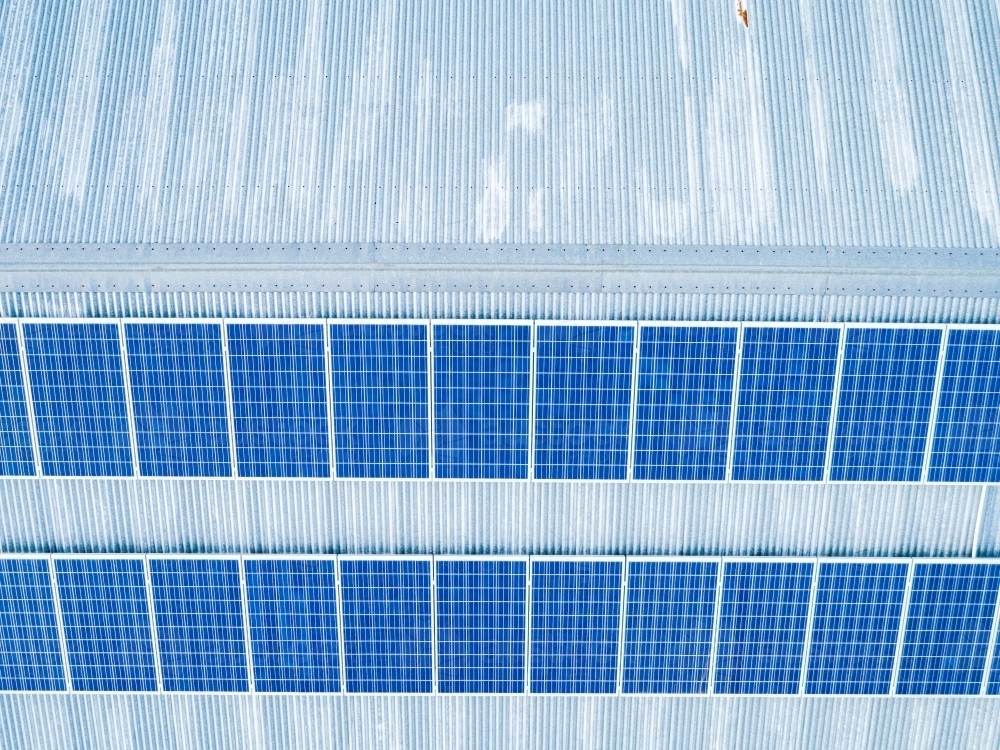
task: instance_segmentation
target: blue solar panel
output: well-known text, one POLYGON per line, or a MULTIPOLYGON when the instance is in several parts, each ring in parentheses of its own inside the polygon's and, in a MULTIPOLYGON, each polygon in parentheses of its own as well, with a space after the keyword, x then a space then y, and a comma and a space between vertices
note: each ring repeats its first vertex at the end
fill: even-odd
POLYGON ((247 691, 248 687, 238 564, 236 559, 151 559, 150 567, 163 685, 165 691, 212 691, 216 692, 247 691))
POLYGON ((328 477, 330 472, 323 333, 321 325, 297 324, 231 324, 227 327, 238 472, 243 477, 328 477))
POLYGON ((805 692, 812 694, 889 694, 908 566, 904 563, 845 563, 821 563, 819 574, 813 624, 813 632, 805 692))
POLYGON ((426 326, 409 324, 387 325, 341 324, 331 326, 332 379, 336 443, 337 472, 340 477, 399 478, 426 478, 429 474, 429 424, 426 326))
POLYGON ((531 693, 614 693, 616 689, 619 619, 621 608, 621 587, 622 563, 618 561, 532 561, 531 650, 531 693))
POLYGON ((937 329, 853 328, 847 331, 831 468, 831 479, 851 481, 920 481, 939 350, 941 331, 937 329))
POLYGON ((56 572, 70 672, 74 691, 155 691, 157 687, 143 561, 138 559, 120 559, 81 558, 56 560, 56 572))
POLYGON ((344 642, 347 688, 349 692, 392 692, 427 693, 432 691, 432 643, 430 561, 405 559, 367 560, 341 560, 341 588, 343 600, 344 642))
POLYGON ((60 644, 47 559, 0 559, 0 690, 66 690, 60 644))
POLYGON ((336 597, 336 561, 332 559, 249 559, 244 562, 253 659, 255 691, 260 692, 336 692, 340 691, 336 597))
POLYGON ((217 324, 130 324, 125 326, 140 469, 143 476, 229 476, 231 472, 221 329, 217 324))
POLYGON ((1000 483, 1000 330, 981 330, 951 329, 949 333, 938 407, 929 473, 929 481, 1000 483))
POLYGON ((839 330, 830 328, 745 328, 743 341, 732 479, 775 481, 820 481, 823 477, 838 348, 839 330))
POLYGON ((715 693, 766 694, 795 694, 798 690, 806 630, 813 564, 786 562, 730 562, 725 565, 715 681, 715 693))
POLYGON ((696 480, 724 480, 725 476, 735 360, 737 328, 733 327, 687 327, 657 326, 641 328, 638 393, 633 474, 635 479, 696 480))
POLYGON ((435 476, 441 478, 527 478, 530 387, 531 328, 523 325, 435 325, 434 337, 435 476))
POLYGON ((51 324, 24 324, 24 336, 43 472, 47 476, 131 476, 132 467, 127 410, 117 324, 51 324))
POLYGON ((1000 565, 978 564, 933 564, 916 564, 914 574, 896 694, 978 694, 986 664, 987 648, 1000 582, 1000 565))
POLYGON ((527 562, 512 560, 438 560, 436 566, 438 665, 438 691, 444 693, 522 693, 524 689, 527 562))
POLYGON ((999 636, 993 650, 992 661, 992 668, 987 686, 987 695, 1000 695, 1000 638, 999 636))
POLYGON ((626 609, 623 693, 706 693, 708 686, 710 656, 718 570, 718 562, 701 562, 633 561, 629 563, 628 600, 626 609))
POLYGON ((627 453, 630 414, 632 357, 634 328, 628 326, 544 326, 537 327, 536 362, 535 479, 626 479, 627 453))
POLYGON ((13 324, 2 324, 0 328, 0 476, 29 476, 35 474, 23 378, 20 364, 16 328, 13 324))

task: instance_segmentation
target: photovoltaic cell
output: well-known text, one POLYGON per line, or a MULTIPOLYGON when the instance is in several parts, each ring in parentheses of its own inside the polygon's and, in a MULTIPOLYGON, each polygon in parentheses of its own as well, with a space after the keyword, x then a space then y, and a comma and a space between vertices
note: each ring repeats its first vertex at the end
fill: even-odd
POLYGON ((143 476, 198 476, 219 477, 231 475, 223 355, 220 325, 186 323, 182 324, 129 324, 125 326, 140 469, 143 476))
POLYGON ((634 329, 630 326, 544 326, 536 328, 536 380, 535 479, 626 479, 630 413, 632 353, 634 329))
POLYGON ((949 333, 938 407, 928 481, 1000 483, 1000 330, 951 329, 949 333))
POLYGON ((143 561, 138 559, 75 558, 55 560, 56 572, 70 672, 74 691, 155 691, 157 687, 143 561))
POLYGON ((530 387, 531 328, 524 325, 435 325, 434 332, 435 473, 438 478, 527 478, 530 387))
POLYGON ((527 562, 518 560, 438 560, 436 565, 438 664, 438 691, 444 693, 524 693, 527 562))
POLYGON ((228 343, 238 469, 242 477, 326 477, 330 475, 323 332, 321 325, 301 324, 229 324, 228 343))
POLYGON ((403 324, 339 324, 331 326, 332 377, 337 471, 339 477, 382 478, 426 478, 429 474, 429 415, 427 359, 427 329, 425 325, 403 324))
POLYGON ((626 611, 623 693, 706 693, 708 684, 718 568, 718 562, 633 561, 629 563, 628 596, 626 611))
POLYGON ((65 685, 57 622, 51 588, 47 559, 0 559, 0 690, 65 690, 65 685))
POLYGON ((1000 583, 1000 564, 949 564, 916 564, 897 684, 897 694, 946 694, 961 695, 978 694, 986 664, 988 642, 1000 583))
POLYGON ((832 328, 762 328, 744 328, 733 463, 733 479, 767 481, 820 481, 823 477, 838 348, 839 330, 832 328))
POLYGON ((764 694, 797 694, 802 663, 812 577, 812 563, 780 562, 730 562, 725 564, 715 680, 715 693, 764 694))
POLYGON ((724 480, 725 476, 735 360, 737 328, 733 327, 694 327, 650 326, 641 328, 638 393, 633 474, 635 479, 696 480, 724 480))
POLYGON ((20 364, 16 328, 14 324, 2 324, 0 328, 0 476, 30 476, 35 474, 23 378, 20 364))
POLYGON ((246 584, 256 692, 340 692, 336 598, 336 561, 332 559, 246 559, 245 564, 246 584))
POLYGON ((621 609, 621 587, 622 565, 621 561, 532 561, 531 650, 531 693, 615 693, 616 687, 619 618, 621 609))
POLYGON ((235 559, 154 559, 149 560, 163 684, 165 691, 204 691, 219 692, 248 691, 248 686, 238 563, 235 559))
POLYGON ((343 606, 345 664, 348 692, 389 692, 428 693, 432 691, 431 561, 407 559, 354 559, 340 561, 343 606))
POLYGON ((941 333, 940 329, 868 328, 850 328, 847 332, 831 467, 831 479, 850 481, 920 481, 931 409, 941 333))
POLYGON ((39 324, 24 324, 24 336, 43 472, 46 476, 130 476, 132 472, 128 419, 117 324, 39 324))
POLYGON ((814 609, 813 632, 805 691, 810 694, 889 694, 907 575, 906 563, 821 563, 814 609))

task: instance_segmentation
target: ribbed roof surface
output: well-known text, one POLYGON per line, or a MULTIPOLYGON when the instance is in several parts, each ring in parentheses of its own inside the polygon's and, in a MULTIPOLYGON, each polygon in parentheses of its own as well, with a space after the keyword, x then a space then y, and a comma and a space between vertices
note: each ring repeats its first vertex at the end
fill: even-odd
POLYGON ((729 1, 666 0, 627 8, 620 3, 415 2, 191 3, 167 0, 139 7, 119 0, 51 5, 13 0, 0 8, 0 242, 338 241, 631 243, 949 247, 996 247, 1000 239, 1000 12, 994 2, 945 0, 914 6, 901 0, 825 3, 749 0, 746 29, 729 1))

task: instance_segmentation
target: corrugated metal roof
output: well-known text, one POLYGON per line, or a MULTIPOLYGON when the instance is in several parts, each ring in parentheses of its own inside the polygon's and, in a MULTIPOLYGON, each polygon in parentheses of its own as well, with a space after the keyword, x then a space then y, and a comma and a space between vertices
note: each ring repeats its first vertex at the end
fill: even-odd
POLYGON ((549 750, 576 748, 747 750, 796 747, 818 750, 880 750, 945 749, 992 750, 1000 744, 1000 698, 896 697, 676 697, 566 696, 554 697, 362 696, 74 695, 0 695, 0 732, 10 750, 34 750, 47 747, 128 750, 132 748, 187 750, 191 748, 301 750, 332 747, 365 749, 446 748, 450 750, 528 747, 549 750))
POLYGON ((626 554, 969 556, 980 523, 978 555, 1000 554, 994 502, 986 503, 982 485, 925 485, 445 481, 65 479, 0 478, 0 552, 148 552, 626 554))
POLYGON ((579 5, 453 0, 446 2, 187 3, 165 0, 139 8, 121 1, 48 5, 12 0, 0 8, 0 240, 52 242, 368 241, 995 247, 1000 243, 1000 11, 994 3, 953 0, 924 4, 918 13, 902 0, 818 4, 750 0, 746 29, 728 1, 667 0, 630 7, 611 1, 579 5))

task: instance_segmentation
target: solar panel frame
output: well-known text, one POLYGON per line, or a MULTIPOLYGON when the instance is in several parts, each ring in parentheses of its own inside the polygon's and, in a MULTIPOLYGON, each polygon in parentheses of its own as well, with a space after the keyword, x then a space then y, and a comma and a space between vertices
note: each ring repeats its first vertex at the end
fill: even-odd
MULTIPOLYGON (((505 692, 471 691, 465 692, 449 691, 445 694, 454 695, 473 695, 480 696, 487 695, 506 696, 523 694, 527 693, 530 679, 529 659, 530 641, 530 576, 532 555, 506 555, 496 554, 474 555, 447 554, 433 556, 435 574, 438 562, 522 562, 525 567, 525 585, 524 620, 523 625, 525 644, 523 654, 524 661, 523 666, 522 692, 505 692)), ((438 630, 437 625, 438 613, 435 609, 435 621, 434 638, 436 662, 439 662, 440 644, 437 636, 438 630)))
POLYGON ((633 388, 630 405, 631 424, 630 429, 630 444, 628 481, 637 482, 678 482, 687 483, 727 481, 731 480, 733 447, 735 436, 735 415, 739 383, 743 324, 714 321, 640 321, 635 333, 633 356, 633 388), (659 329, 663 328, 690 329, 695 328, 726 329, 735 331, 732 383, 729 394, 729 410, 724 463, 721 478, 634 478, 637 437, 643 360, 641 353, 643 332, 647 329, 659 329))
MULTIPOLYGON (((593 448, 590 452, 615 454, 621 451, 623 464, 619 467, 613 463, 609 465, 611 477, 586 476, 589 470, 598 470, 605 465, 598 462, 591 464, 576 464, 552 462, 545 464, 549 472, 556 470, 576 470, 582 476, 538 476, 539 469, 538 456, 539 444, 538 420, 540 410, 538 396, 541 374, 538 367, 539 328, 614 328, 632 330, 629 379, 630 384, 637 364, 634 358, 635 340, 639 328, 634 322, 579 320, 535 320, 532 359, 533 370, 531 387, 532 397, 532 442, 530 455, 532 462, 531 477, 537 481, 575 481, 586 480, 627 482, 628 450, 628 428, 634 404, 631 399, 623 406, 628 410, 628 417, 624 420, 612 416, 610 423, 625 421, 624 436, 611 431, 606 435, 584 436, 596 438, 606 437, 612 445, 616 439, 625 438, 623 451, 614 446, 607 448, 593 448), (620 467, 621 477, 613 476, 620 467)), ((612 411, 623 405, 608 402, 601 405, 612 411)), ((578 453, 585 453, 589 449, 582 447, 574 450, 578 453)), ((553 448, 541 448, 548 453, 558 452, 553 448)), ((564 421, 558 418, 547 418, 547 422, 564 421)), ((611 378, 621 373, 605 373, 611 378)), ((603 342, 612 345, 625 343, 617 342, 603 342)), ((581 408, 593 405, 583 404, 581 408)))
POLYGON ((236 443, 235 416, 234 410, 231 368, 229 346, 229 329, 225 319, 219 319, 218 324, 221 329, 224 386, 226 397, 226 406, 230 469, 230 478, 236 478, 240 477, 236 443))
MULTIPOLYGON (((995 558, 912 558, 908 579, 908 586, 905 610, 901 615, 900 640, 897 650, 891 695, 945 695, 956 696, 979 695, 982 690, 982 682, 975 691, 957 692, 916 690, 901 692, 897 688, 902 679, 903 661, 906 656, 907 637, 910 633, 910 618, 913 611, 913 596, 918 566, 985 566, 995 569, 987 575, 1000 577, 1000 562, 995 558)), ((988 640, 997 620, 997 612, 1000 608, 1000 584, 993 598, 993 611, 990 628, 987 632, 987 644, 983 647, 988 649, 988 640)), ((991 654, 985 650, 984 655, 981 679, 989 679, 991 654)), ((937 679, 935 685, 953 684, 937 679)), ((911 659, 921 658, 920 655, 910 654, 911 659)), ((934 675, 941 676, 944 672, 940 670, 934 675)), ((925 683, 915 682, 918 688, 925 683)), ((965 658, 974 659, 978 658, 973 655, 965 658)), ((986 598, 985 605, 990 601, 986 598)))
MULTIPOLYGON (((698 696, 713 695, 714 689, 715 655, 719 629, 723 563, 727 558, 716 556, 694 555, 627 555, 626 560, 625 574, 623 578, 630 579, 632 564, 674 564, 715 565, 715 582, 712 588, 712 610, 706 662, 706 675, 705 690, 701 692, 625 691, 628 652, 628 620, 630 616, 629 606, 634 602, 630 598, 635 590, 630 585, 627 580, 623 583, 623 593, 627 595, 623 600, 620 628, 621 628, 618 673, 619 694, 636 696, 663 695, 687 695, 698 696)), ((703 575, 698 572, 690 575, 703 575)))
MULTIPOLYGON (((933 426, 936 415, 946 337, 948 326, 939 324, 889 323, 846 323, 841 336, 846 349, 847 339, 854 331, 902 330, 909 331, 938 331, 940 336, 927 423, 920 464, 917 468, 917 477, 912 479, 859 478, 845 475, 856 469, 849 460, 844 466, 837 463, 838 455, 845 452, 852 456, 855 452, 841 447, 859 438, 848 433, 842 434, 841 429, 848 432, 852 424, 859 424, 850 420, 841 423, 840 408, 843 402, 843 381, 847 376, 842 375, 836 396, 837 408, 833 410, 831 420, 833 424, 831 432, 833 444, 828 446, 830 457, 830 470, 826 481, 838 483, 855 483, 860 482, 906 484, 925 483, 933 426), (843 475, 834 478, 835 472, 843 475)), ((904 470, 898 467, 877 466, 863 467, 875 472, 881 471, 904 470)), ((874 377, 866 372, 849 376, 859 380, 874 377)), ((855 342, 850 345, 859 347, 879 345, 863 342, 855 342)), ((908 344, 912 346, 932 346, 921 342, 908 344)), ((919 404, 909 407, 915 411, 919 409, 919 404)), ((920 379, 918 374, 910 374, 913 379, 920 379)), ((908 377, 889 374, 884 377, 908 377)), ((906 345, 892 342, 891 346, 901 346, 906 345)), ((859 409, 864 407, 850 406, 845 408, 859 409)), ((895 361, 887 357, 886 362, 895 361)))
POLYGON ((132 464, 132 477, 138 477, 142 476, 138 450, 136 417, 134 407, 128 343, 125 330, 125 325, 122 319, 118 319, 118 329, 119 351, 121 359, 121 366, 125 397, 126 419, 128 424, 130 449, 132 464))
MULTIPOLYGON (((784 681, 790 686, 794 682, 794 689, 781 692, 738 689, 718 691, 718 674, 723 668, 740 673, 755 669, 757 667, 733 666, 720 667, 720 654, 726 614, 725 583, 729 565, 767 565, 780 564, 811 565, 810 576, 810 587, 818 558, 812 557, 797 557, 781 556, 779 557, 724 557, 719 572, 719 581, 723 589, 719 604, 719 632, 714 646, 716 658, 713 668, 714 677, 713 694, 742 695, 794 695, 798 694, 802 671, 806 669, 808 656, 805 650, 805 627, 812 595, 810 590, 805 601, 806 611, 803 617, 801 650, 798 660, 798 675, 794 680, 790 679, 784 681)), ((794 651, 796 644, 790 638, 786 643, 794 651)), ((730 653, 726 655, 729 660, 735 660, 740 656, 730 653)), ((797 619, 799 615, 794 614, 781 617, 788 619, 797 619)), ((782 573, 783 577, 800 577, 792 573, 782 573)), ((733 609, 735 610, 739 600, 733 599, 733 609)), ((734 612, 730 619, 738 620, 738 614, 734 612)), ((756 685, 760 681, 755 681, 749 684, 756 685)), ((776 645, 782 645, 777 641, 772 641, 776 645)), ((767 591, 764 589, 754 589, 758 591, 767 591)), ((739 686, 748 683, 740 682, 739 686)), ((769 612, 775 608, 769 607, 769 612)), ((792 652, 791 659, 795 658, 792 652)), ((776 668, 770 668, 772 672, 776 668)), ((737 643, 734 639, 733 644, 737 643)))
POLYGON ((838 340, 838 349, 831 406, 831 416, 829 422, 823 474, 823 482, 830 482, 833 455, 833 450, 837 421, 836 417, 839 407, 843 375, 844 361, 846 349, 847 325, 843 323, 838 340))
MULTIPOLYGON (((62 684, 61 688, 57 687, 30 689, 0 689, 0 695, 7 693, 23 693, 27 694, 61 692, 70 692, 72 688, 69 674, 67 653, 62 625, 62 617, 59 609, 58 594, 54 584, 54 573, 51 559, 52 555, 43 553, 0 553, 0 562, 11 560, 16 561, 31 561, 44 563, 45 573, 48 577, 48 584, 46 588, 52 600, 53 607, 52 614, 54 620, 52 624, 56 630, 56 640, 59 645, 59 673, 43 678, 62 684)), ((0 619, 0 635, 4 624, 0 619)), ((49 664, 49 669, 55 665, 49 664)))
MULTIPOLYGON (((475 482, 523 482, 533 480, 534 454, 535 350, 535 325, 533 320, 506 319, 433 319, 429 321, 429 335, 433 336, 437 326, 449 327, 464 326, 489 328, 498 327, 525 328, 529 329, 528 353, 529 365, 527 388, 528 399, 527 410, 527 429, 526 472, 525 477, 479 476, 443 477, 475 482)), ((432 443, 435 452, 432 457, 430 478, 437 478, 440 473, 437 468, 437 421, 436 416, 431 422, 432 443)), ((435 351, 432 345, 437 342, 432 340, 429 349, 428 371, 431 377, 431 392, 438 387, 435 381, 437 370, 434 366, 435 351)), ((432 392, 429 399, 432 415, 436 410, 436 395, 432 392)))
MULTIPOLYGON (((145 554, 111 553, 82 554, 78 553, 57 553, 51 555, 50 569, 54 587, 54 594, 58 594, 57 605, 59 614, 60 634, 65 661, 65 670, 69 678, 67 683, 73 692, 121 695, 123 693, 139 693, 148 694, 162 691, 158 650, 156 641, 155 620, 152 604, 147 560, 145 554), (82 561, 114 560, 140 562, 139 574, 143 577, 142 600, 146 608, 146 624, 151 642, 151 666, 153 670, 155 687, 151 690, 138 690, 134 689, 120 690, 109 689, 83 690, 75 684, 67 636, 62 594, 59 590, 58 562, 82 561)), ((142 624, 136 626, 141 630, 142 624)))
MULTIPOLYGON (((927 470, 924 475, 927 482, 946 483, 990 482, 1000 476, 1000 471, 996 467, 1000 460, 994 459, 989 466, 967 466, 957 467, 949 464, 948 458, 955 453, 948 450, 948 443, 955 439, 948 434, 939 434, 938 430, 941 413, 941 400, 944 394, 944 385, 945 371, 948 365, 947 350, 952 344, 952 333, 964 334, 982 332, 992 333, 1000 335, 1000 327, 993 325, 960 324, 948 326, 947 339, 942 345, 945 355, 939 366, 942 381, 938 391, 928 443, 927 470), (957 473, 967 469, 971 475, 968 479, 946 478, 944 475, 957 473)), ((964 377, 982 377, 991 378, 993 374, 984 376, 980 374, 973 376, 959 374, 951 376, 960 381, 964 377)), ((953 398, 962 396, 965 392, 957 390, 951 394, 953 398)), ((947 408, 959 410, 971 407, 951 405, 947 408)), ((962 343, 958 343, 959 350, 967 346, 979 346, 962 343)), ((984 411, 990 407, 974 406, 970 408, 984 408, 984 411)), ((966 359, 958 362, 967 364, 971 361, 966 359)), ((994 437, 995 444, 1000 443, 1000 439, 994 437)), ((948 426, 956 423, 947 421, 948 426)))
MULTIPOLYGON (((616 650, 620 639, 621 620, 624 616, 625 604, 621 598, 621 580, 618 586, 617 615, 618 621, 616 625, 614 642, 616 649, 614 657, 615 670, 609 690, 594 691, 588 690, 559 691, 543 690, 535 690, 535 682, 563 682, 563 679, 544 678, 545 666, 540 666, 538 671, 544 675, 536 680, 534 637, 535 601, 539 589, 536 584, 529 588, 530 599, 527 614, 528 624, 526 635, 532 645, 526 667, 528 685, 526 690, 526 694, 543 695, 572 694, 577 695, 615 695, 619 681, 618 672, 619 656, 616 650)), ((551 562, 576 563, 618 563, 620 567, 618 574, 623 577, 627 575, 627 556, 581 555, 531 555, 528 560, 532 578, 536 578, 535 564, 551 562)), ((615 575, 612 573, 593 573, 589 575, 615 575)), ((609 617, 614 615, 600 614, 599 617, 609 617)), ((592 678, 585 682, 596 682, 592 678)), ((605 681, 602 677, 597 682, 605 681)), ((594 656, 587 653, 588 658, 594 656)), ((573 679, 574 684, 579 681, 573 679)))
POLYGON ((808 688, 812 654, 811 649, 812 643, 808 642, 804 657, 800 695, 811 695, 833 697, 840 695, 894 695, 894 684, 893 680, 898 673, 899 658, 912 581, 913 565, 913 558, 897 557, 876 557, 847 556, 843 557, 817 557, 814 573, 816 581, 810 605, 813 610, 818 606, 819 583, 821 579, 821 566, 826 565, 907 566, 892 654, 890 661, 890 674, 887 691, 883 693, 873 692, 810 692, 808 688))
MULTIPOLYGON (((118 326, 119 318, 67 318, 42 318, 18 319, 19 345, 24 353, 23 365, 25 377, 26 396, 31 405, 32 415, 31 422, 38 448, 39 476, 70 477, 136 477, 131 459, 131 445, 124 447, 129 455, 128 465, 132 474, 110 473, 103 470, 99 473, 66 473, 58 471, 47 475, 44 471, 45 464, 50 463, 57 467, 63 464, 83 463, 89 461, 88 457, 58 458, 58 450, 67 448, 53 441, 49 447, 53 454, 51 461, 47 462, 43 448, 35 391, 36 385, 31 375, 30 361, 27 344, 28 337, 24 326, 84 326, 89 327, 118 326)), ((122 377, 122 407, 125 408, 125 389, 124 373, 121 369, 121 342, 120 333, 113 338, 119 350, 119 358, 108 357, 109 363, 113 358, 118 360, 119 373, 122 377)), ((108 372, 109 380, 104 387, 113 392, 116 386, 113 380, 114 372, 108 372)), ((121 451, 122 445, 110 446, 106 445, 101 447, 102 452, 121 451)), ((112 459, 102 458, 101 464, 119 463, 120 456, 112 459)), ((101 415, 113 423, 118 415, 101 415)), ((128 412, 124 415, 126 435, 128 435, 128 412)), ((48 418, 54 422, 66 415, 55 415, 48 418)), ((69 446, 79 452, 81 446, 69 446)), ((102 402, 113 405, 113 401, 102 402)), ((113 433, 105 431, 105 436, 113 433)))
MULTIPOLYGON (((249 693, 249 673, 250 647, 245 638, 245 626, 240 629, 241 634, 243 678, 247 684, 246 690, 240 688, 240 666, 238 662, 226 668, 234 670, 234 675, 225 677, 212 676, 197 678, 183 678, 189 681, 193 679, 205 679, 228 680, 237 685, 229 690, 196 690, 181 688, 168 688, 167 683, 168 679, 162 657, 162 644, 164 636, 157 631, 158 660, 164 673, 162 680, 162 692, 174 694, 196 695, 201 694, 232 694, 249 693)), ((160 612, 156 607, 156 587, 154 579, 153 563, 157 561, 233 561, 237 563, 236 570, 239 584, 239 572, 242 567, 240 554, 202 554, 155 553, 146 555, 146 570, 152 601, 152 619, 155 621, 160 612)), ((240 605, 240 618, 244 623, 245 599, 243 590, 239 587, 240 605)), ((181 680, 181 677, 174 677, 173 680, 181 680)), ((160 630, 158 622, 155 629, 160 630)), ((232 654, 239 655, 238 651, 232 654)))
MULTIPOLYGON (((336 556, 338 575, 341 581, 344 575, 342 563, 355 561, 388 562, 406 561, 426 562, 428 566, 429 607, 428 612, 429 622, 428 626, 429 642, 428 659, 432 659, 434 646, 433 587, 434 555, 402 554, 345 554, 336 556)), ((424 696, 433 694, 434 661, 430 660, 428 685, 430 689, 426 691, 409 691, 351 690, 351 667, 349 653, 353 644, 348 639, 348 631, 346 605, 346 597, 342 592, 348 587, 342 583, 340 592, 341 596, 338 600, 344 610, 341 615, 341 627, 343 646, 341 661, 344 665, 345 677, 343 682, 344 692, 359 695, 417 695, 424 696)), ((423 677, 403 679, 410 682, 423 682, 423 677)), ((414 669, 422 672, 425 667, 418 665, 414 669)), ((360 677, 356 680, 364 684, 366 678, 360 677)), ((416 656, 419 660, 424 655, 417 652, 416 656)), ((420 575, 403 573, 400 575, 420 575)), ((352 616, 362 617, 364 614, 352 616)))
POLYGON ((236 477, 235 454, 235 434, 233 430, 233 415, 231 385, 229 377, 229 361, 227 343, 227 329, 222 318, 143 318, 122 319, 122 339, 124 347, 129 345, 129 326, 147 326, 210 327, 215 326, 219 333, 221 367, 223 376, 224 405, 228 447, 226 453, 228 470, 228 474, 179 474, 159 475, 142 473, 141 468, 143 461, 141 442, 136 434, 140 427, 140 421, 137 415, 133 386, 133 370, 130 358, 135 353, 130 349, 124 349, 123 371, 128 380, 129 407, 131 416, 130 422, 133 432, 133 444, 136 448, 136 460, 140 470, 135 476, 158 478, 201 478, 224 479, 236 477))
MULTIPOLYGON (((414 464, 418 471, 412 476, 368 476, 362 472, 357 476, 352 476, 350 470, 342 475, 335 465, 330 476, 355 481, 384 481, 388 479, 404 479, 408 481, 430 481, 434 476, 433 444, 434 440, 433 421, 433 366, 432 339, 434 323, 455 324, 454 320, 437 321, 424 318, 330 318, 323 321, 327 338, 330 342, 330 349, 326 357, 329 361, 330 385, 329 392, 334 399, 337 393, 333 367, 334 355, 332 329, 336 326, 411 326, 424 328, 426 390, 427 394, 426 431, 424 435, 426 442, 427 474, 421 476, 419 464, 414 464)), ((336 465, 338 458, 333 449, 337 442, 337 401, 330 400, 330 440, 332 463, 336 465)), ((368 463, 350 461, 351 466, 367 467, 368 463)), ((350 407, 354 402, 344 400, 342 404, 350 407)), ((407 466, 398 461, 390 466, 407 466)), ((404 449, 397 446, 390 449, 398 452, 404 449)), ((420 446, 409 449, 419 453, 420 446)), ((342 449, 348 453, 352 450, 350 446, 342 449)), ((405 433, 414 436, 420 432, 405 433)), ((419 417, 411 417, 412 420, 419 421, 419 417)), ((348 416, 347 421, 352 421, 354 417, 348 416)))
POLYGON ((941 393, 947 356, 948 344, 950 336, 950 326, 944 325, 940 337, 938 359, 935 372, 935 378, 928 423, 924 444, 924 453, 921 468, 920 481, 924 484, 928 481, 933 450, 934 440, 939 413, 941 393))
POLYGON ((13 357, 10 352, 0 354, 13 366, 3 368, 0 372, 6 371, 10 373, 9 377, 0 377, 0 393, 4 396, 0 409, 5 408, 6 416, 10 421, 10 430, 4 430, 5 438, 0 448, 0 453, 8 455, 2 462, 3 467, 2 476, 41 476, 34 421, 33 404, 28 392, 27 365, 20 320, 0 323, 4 346, 14 345, 13 357), (24 406, 24 415, 17 413, 22 402, 24 406), (12 472, 6 468, 17 466, 12 472), (27 436, 27 446, 22 442, 27 436), (24 456, 25 448, 30 455, 24 456), (23 427, 17 424, 23 421, 23 427), (25 470, 30 466, 30 473, 25 470))
POLYGON ((152 641, 157 692, 164 692, 162 669, 159 648, 159 639, 154 607, 154 599, 150 566, 148 555, 142 555, 147 607, 149 613, 150 629, 152 641))
POLYGON ((256 561, 281 562, 301 562, 320 561, 331 565, 334 579, 336 643, 337 677, 338 691, 272 691, 258 689, 256 673, 254 676, 254 692, 288 695, 294 694, 319 695, 344 694, 346 690, 344 678, 342 599, 341 601, 339 554, 285 554, 261 553, 240 555, 243 578, 243 599, 245 610, 245 637, 251 646, 250 661, 254 661, 256 653, 253 649, 252 629, 253 625, 250 615, 249 574, 246 568, 247 563, 256 561))
MULTIPOLYGON (((823 482, 827 447, 826 437, 829 433, 829 422, 836 418, 832 407, 836 369, 836 358, 834 358, 834 370, 829 376, 831 380, 830 405, 824 407, 821 402, 807 407, 799 405, 797 409, 827 410, 827 429, 824 435, 822 461, 815 465, 802 464, 773 467, 777 473, 784 471, 791 473, 800 472, 804 474, 811 472, 819 474, 816 478, 788 476, 760 477, 751 475, 762 469, 750 460, 754 453, 763 451, 753 448, 753 441, 762 438, 749 430, 755 421, 752 414, 755 403, 742 404, 742 398, 746 390, 743 386, 747 345, 746 333, 748 329, 783 329, 837 331, 837 347, 843 338, 843 324, 768 321, 764 322, 745 322, 741 324, 738 340, 737 358, 738 366, 734 376, 737 383, 734 387, 731 418, 732 439, 727 476, 728 481, 767 483, 816 483, 823 482), (746 450, 740 451, 740 425, 742 421, 740 415, 744 407, 751 415, 747 420, 747 438, 749 445, 746 450), (744 467, 736 461, 741 452, 748 454, 747 463, 744 467), (737 476, 738 471, 749 476, 737 476)), ((819 347, 829 346, 830 342, 811 341, 807 345, 819 347)), ((824 396, 825 390, 816 389, 812 391, 818 400, 824 396)), ((820 450, 805 451, 818 454, 820 450)), ((778 377, 771 372, 768 377, 778 377)), ((802 440, 803 436, 799 435, 795 438, 802 440)), ((813 375, 817 378, 827 375, 813 375)), ((784 449, 780 453, 790 452, 784 449)))
MULTIPOLYGON (((233 477, 309 480, 320 481, 328 480, 334 475, 330 473, 333 426, 328 420, 329 406, 322 410, 325 431, 287 433, 299 436, 300 444, 293 448, 300 457, 281 466, 294 467, 295 473, 272 473, 276 464, 267 464, 266 458, 254 457, 258 454, 266 455, 275 451, 274 444, 253 446, 246 437, 255 433, 250 428, 240 430, 241 420, 249 425, 253 420, 253 416, 241 415, 239 407, 250 405, 261 406, 264 402, 249 402, 237 404, 233 365, 234 357, 232 327, 299 327, 305 329, 314 326, 319 327, 321 349, 326 338, 321 329, 329 324, 326 319, 306 318, 225 318, 223 322, 225 354, 225 372, 227 380, 227 413, 232 415, 233 477), (322 454, 324 450, 328 453, 326 460, 312 459, 306 460, 301 457, 305 453, 322 454), (256 473, 251 467, 268 465, 268 473, 256 473), (301 442, 308 437, 308 445, 301 442), (241 461, 246 465, 240 470, 241 461)), ((328 390, 325 383, 321 389, 312 384, 298 383, 292 387, 300 391, 305 390, 321 392, 325 401, 328 390)), ((315 415, 304 416, 300 414, 293 417, 286 416, 270 417, 270 421, 315 421, 315 415)), ((312 376, 319 373, 325 380, 327 351, 320 351, 323 361, 321 369, 300 371, 312 376)), ((314 353, 291 352, 272 355, 291 359, 297 356, 312 360, 314 353)), ((288 388, 278 385, 265 384, 256 385, 242 385, 243 390, 288 388)), ((288 338, 283 341, 305 341, 310 344, 315 343, 311 338, 301 339, 288 338)), ((250 370, 244 370, 244 378, 255 373, 250 370)), ((315 402, 300 402, 309 407, 315 407, 315 402)), ((282 446, 283 450, 289 450, 288 446, 282 446)))
POLYGON ((998 631, 1000 631, 1000 593, 994 607, 994 615, 987 647, 987 658, 980 688, 979 695, 1000 694, 1000 645, 998 645, 998 631))

